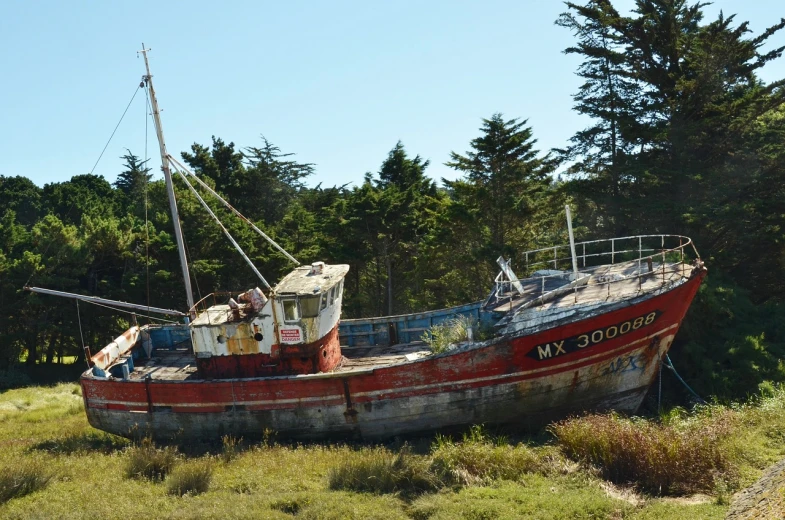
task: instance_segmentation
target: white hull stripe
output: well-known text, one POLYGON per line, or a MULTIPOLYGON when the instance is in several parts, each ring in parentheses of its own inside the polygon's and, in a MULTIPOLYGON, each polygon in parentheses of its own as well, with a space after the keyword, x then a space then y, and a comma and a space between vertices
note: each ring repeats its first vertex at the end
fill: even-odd
MULTIPOLYGON (((395 393, 404 393, 452 387, 519 377, 544 372, 567 369, 572 365, 586 362, 597 358, 611 356, 615 353, 645 342, 672 330, 678 328, 679 324, 675 324, 630 343, 620 346, 610 351, 575 360, 565 364, 491 376, 430 384, 363 392, 351 392, 351 397, 373 397, 395 393)), ((165 406, 179 408, 230 407, 235 405, 250 406, 279 405, 336 401, 344 402, 345 398, 341 393, 327 396, 265 400, 225 402, 173 403, 158 402, 153 406, 158 407, 165 406)), ((97 399, 88 399, 89 404, 98 405, 118 405, 136 407, 148 407, 147 401, 139 402, 97 399)), ((351 372, 346 375, 351 377, 351 372)))

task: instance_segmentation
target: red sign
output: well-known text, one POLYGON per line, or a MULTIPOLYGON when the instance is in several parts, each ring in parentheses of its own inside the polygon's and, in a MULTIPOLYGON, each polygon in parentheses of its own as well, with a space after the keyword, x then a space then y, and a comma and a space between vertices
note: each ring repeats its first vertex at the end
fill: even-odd
POLYGON ((295 343, 302 342, 301 330, 298 328, 294 328, 290 329, 280 329, 281 342, 286 343, 295 343))

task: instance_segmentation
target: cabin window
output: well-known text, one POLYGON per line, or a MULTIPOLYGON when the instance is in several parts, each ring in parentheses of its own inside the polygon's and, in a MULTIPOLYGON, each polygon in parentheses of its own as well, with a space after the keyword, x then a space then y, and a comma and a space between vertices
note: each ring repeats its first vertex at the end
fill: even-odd
POLYGON ((284 321, 296 321, 300 319, 300 315, 298 307, 298 303, 296 299, 290 299, 286 300, 282 300, 283 307, 284 311, 284 321))
POLYGON ((306 296, 300 298, 300 307, 302 314, 302 318, 312 318, 318 316, 320 309, 320 295, 316 295, 312 296, 306 296))
POLYGON ((341 298, 343 285, 343 280, 341 280, 341 281, 336 287, 336 300, 341 298))
POLYGON ((323 293, 321 299, 321 310, 327 309, 326 308, 328 304, 328 293, 323 293))
POLYGON ((333 287, 330 291, 330 296, 329 305, 331 306, 334 304, 336 288, 334 285, 333 287))

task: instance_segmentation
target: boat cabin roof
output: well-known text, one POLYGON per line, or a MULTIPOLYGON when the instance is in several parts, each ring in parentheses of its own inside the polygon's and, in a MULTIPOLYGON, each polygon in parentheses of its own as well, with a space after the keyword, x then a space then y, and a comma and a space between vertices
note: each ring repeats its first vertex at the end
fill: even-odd
POLYGON ((214 305, 205 310, 200 312, 190 325, 194 327, 203 326, 212 326, 252 319, 255 314, 251 305, 241 303, 235 312, 228 304, 220 304, 214 305))
POLYGON ((349 269, 349 266, 345 264, 333 265, 320 264, 320 266, 301 266, 296 268, 280 281, 274 288, 275 293, 280 296, 298 296, 313 295, 325 292, 339 283, 345 276, 349 269))

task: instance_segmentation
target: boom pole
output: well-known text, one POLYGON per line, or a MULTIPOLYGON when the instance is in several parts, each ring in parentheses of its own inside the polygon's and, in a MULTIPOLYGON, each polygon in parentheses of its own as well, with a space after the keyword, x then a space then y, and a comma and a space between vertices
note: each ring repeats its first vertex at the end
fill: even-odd
POLYGON ((24 290, 36 293, 55 296, 71 298, 83 301, 90 303, 106 305, 116 307, 120 307, 160 314, 175 316, 186 316, 185 313, 175 310, 154 307, 101 298, 92 296, 78 294, 41 288, 25 286, 24 290))
POLYGON ((149 89, 153 115, 160 150, 162 165, 172 218, 186 292, 188 309, 194 309, 194 302, 189 271, 180 221, 175 196, 169 161, 169 156, 166 149, 160 118, 160 112, 153 86, 147 54, 150 49, 145 49, 144 44, 141 53, 144 58, 147 73, 143 79, 149 89))

